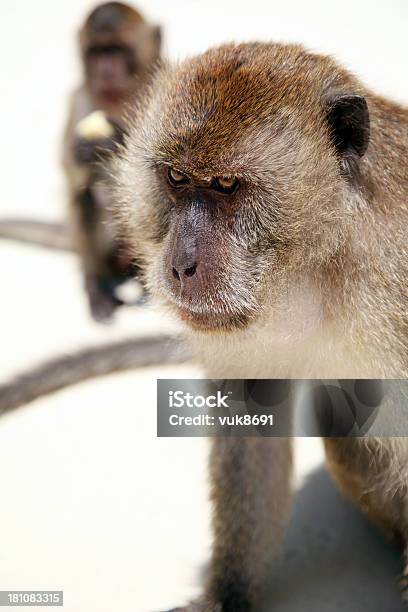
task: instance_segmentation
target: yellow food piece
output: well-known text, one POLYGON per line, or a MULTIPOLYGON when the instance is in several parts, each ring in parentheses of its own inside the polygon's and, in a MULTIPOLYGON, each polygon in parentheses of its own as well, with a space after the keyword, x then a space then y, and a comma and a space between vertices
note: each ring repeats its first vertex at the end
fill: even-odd
POLYGON ((109 138, 114 136, 114 129, 111 123, 107 119, 106 114, 102 111, 98 110, 91 113, 78 122, 75 129, 77 135, 88 140, 92 140, 100 138, 109 138))

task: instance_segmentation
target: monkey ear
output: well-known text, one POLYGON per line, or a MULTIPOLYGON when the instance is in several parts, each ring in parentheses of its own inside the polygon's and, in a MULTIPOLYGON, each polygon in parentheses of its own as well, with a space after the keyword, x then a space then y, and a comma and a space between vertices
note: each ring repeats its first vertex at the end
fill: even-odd
POLYGON ((159 52, 161 47, 162 41, 162 30, 161 26, 157 25, 158 26, 153 26, 152 31, 154 41, 159 52))
POLYGON ((369 112, 365 98, 359 95, 343 94, 336 94, 330 96, 326 102, 327 111, 326 115, 329 126, 332 141, 342 159, 349 159, 357 156, 362 157, 367 149, 369 141, 370 127, 369 112))

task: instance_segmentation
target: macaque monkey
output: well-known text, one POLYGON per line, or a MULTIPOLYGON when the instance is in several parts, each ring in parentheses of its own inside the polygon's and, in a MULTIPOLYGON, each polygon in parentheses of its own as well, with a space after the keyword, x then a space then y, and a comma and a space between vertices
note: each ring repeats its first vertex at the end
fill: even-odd
MULTIPOLYGON (((408 110, 373 93, 332 59, 308 52, 298 45, 252 43, 222 46, 164 71, 142 110, 134 113, 124 152, 114 161, 118 207, 135 255, 143 260, 143 276, 152 294, 184 323, 191 346, 210 378, 393 378, 408 377, 408 110)), ((214 543, 208 581, 201 598, 181 609, 185 612, 250 612, 260 598, 269 560, 279 545, 290 506, 291 449, 288 440, 277 438, 215 438, 210 465, 214 511, 214 543)), ((389 534, 397 537, 408 554, 408 441, 404 439, 326 439, 328 465, 341 489, 389 534)))
POLYGON ((104 183, 108 177, 105 168, 107 159, 122 141, 125 128, 125 111, 128 104, 140 100, 151 78, 160 55, 161 28, 147 24, 137 10, 118 2, 109 2, 96 7, 87 18, 79 33, 79 41, 83 71, 83 84, 72 96, 64 141, 63 163, 68 185, 71 217, 73 221, 73 239, 81 260, 91 313, 96 320, 103 321, 110 319, 116 307, 122 303, 115 293, 116 288, 123 282, 136 275, 137 267, 130 257, 125 245, 116 238, 112 230, 111 215, 111 201, 108 187, 104 183))

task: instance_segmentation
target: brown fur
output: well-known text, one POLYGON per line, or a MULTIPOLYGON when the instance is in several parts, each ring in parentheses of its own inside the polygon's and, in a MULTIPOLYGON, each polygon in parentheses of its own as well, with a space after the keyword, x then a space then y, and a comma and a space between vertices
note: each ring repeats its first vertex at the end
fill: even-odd
POLYGON ((119 302, 114 291, 120 282, 136 274, 137 270, 123 244, 118 242, 111 229, 110 195, 101 182, 107 180, 104 164, 107 156, 115 150, 125 128, 125 112, 127 104, 136 104, 150 81, 160 54, 160 29, 147 23, 135 9, 118 2, 110 2, 99 6, 88 16, 79 33, 79 39, 83 72, 83 84, 72 94, 63 143, 63 165, 67 180, 73 239, 81 260, 92 315, 98 320, 109 319, 119 302), (101 142, 95 141, 85 142, 75 134, 75 129, 79 121, 95 110, 103 110, 115 128, 115 134, 112 139, 101 142), (82 160, 77 158, 81 148, 86 147, 88 157, 82 160), (102 65, 94 62, 106 62, 102 65))
MULTIPOLYGON (((137 113, 121 159, 116 163, 118 214, 137 253, 145 260, 145 280, 158 300, 183 320, 192 345, 211 378, 243 378, 262 377, 327 378, 408 377, 408 251, 408 110, 374 94, 332 59, 309 53, 298 45, 252 44, 222 46, 192 59, 161 75, 161 89, 147 100, 142 113, 137 113), (211 189, 215 177, 238 177, 239 191, 226 197, 211 189), (342 133, 338 121, 342 97, 351 101, 354 115, 342 133), (169 167, 186 177, 184 185, 174 187, 168 174, 169 167)), ((283 440, 216 440, 212 455, 215 542, 210 577, 203 599, 182 609, 191 612, 246 612, 254 607, 264 575, 265 561, 277 542, 287 513, 290 454, 283 440)), ((407 512, 408 446, 405 440, 339 439, 325 441, 330 468, 337 483, 373 520, 390 534, 397 533, 406 547, 408 538, 407 512)))

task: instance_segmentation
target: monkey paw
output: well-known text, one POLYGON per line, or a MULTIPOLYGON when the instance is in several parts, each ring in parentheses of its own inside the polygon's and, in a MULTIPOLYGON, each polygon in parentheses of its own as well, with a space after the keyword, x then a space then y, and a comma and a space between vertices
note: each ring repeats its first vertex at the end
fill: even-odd
POLYGON ((116 306, 107 296, 101 296, 96 299, 90 300, 90 306, 91 312, 93 319, 100 323, 108 323, 112 319, 116 306))
POLYGON ((196 601, 192 602, 186 606, 176 608, 166 611, 169 612, 223 612, 221 604, 213 603, 210 601, 201 599, 196 601))
POLYGON ((401 592, 402 599, 406 606, 408 606, 408 577, 407 568, 402 575, 400 579, 399 584, 401 592))
POLYGON ((96 286, 88 286, 88 292, 91 314, 94 320, 101 323, 106 323, 110 322, 117 307, 123 304, 123 302, 119 300, 111 293, 101 290, 96 286))

